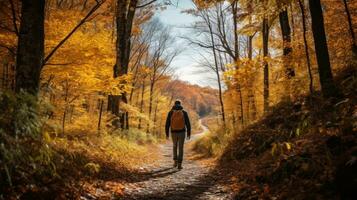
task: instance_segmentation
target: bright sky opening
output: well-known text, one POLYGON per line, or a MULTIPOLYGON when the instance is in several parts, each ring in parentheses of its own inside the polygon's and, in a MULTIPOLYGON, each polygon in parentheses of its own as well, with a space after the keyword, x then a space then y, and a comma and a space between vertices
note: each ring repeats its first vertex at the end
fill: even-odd
POLYGON ((194 8, 194 5, 191 0, 179 0, 175 6, 171 5, 167 7, 167 9, 157 12, 156 15, 160 20, 164 24, 171 27, 173 29, 173 33, 176 38, 176 44, 178 48, 183 49, 182 53, 172 62, 171 67, 175 69, 175 74, 179 80, 187 81, 192 84, 197 84, 201 86, 210 86, 216 88, 216 82, 212 80, 214 79, 214 74, 205 72, 199 67, 200 53, 204 54, 203 50, 188 44, 189 43, 180 37, 183 36, 192 36, 192 30, 186 28, 199 19, 193 16, 183 12, 183 11, 194 8))

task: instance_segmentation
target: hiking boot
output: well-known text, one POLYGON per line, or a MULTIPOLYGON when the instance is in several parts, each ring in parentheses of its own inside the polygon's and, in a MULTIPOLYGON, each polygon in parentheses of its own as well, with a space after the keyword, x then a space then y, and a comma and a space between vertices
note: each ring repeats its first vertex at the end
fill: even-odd
POLYGON ((178 163, 177 169, 178 168, 180 171, 182 168, 182 163, 178 163))
POLYGON ((178 162, 176 161, 174 161, 173 167, 177 167, 178 166, 178 162))

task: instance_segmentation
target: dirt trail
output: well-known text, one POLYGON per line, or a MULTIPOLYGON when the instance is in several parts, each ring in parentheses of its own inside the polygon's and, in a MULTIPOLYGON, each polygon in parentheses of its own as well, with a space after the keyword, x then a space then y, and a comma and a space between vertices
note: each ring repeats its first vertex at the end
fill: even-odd
POLYGON ((172 167, 173 163, 172 156, 172 144, 169 142, 160 146, 160 157, 156 165, 152 165, 144 166, 141 170, 145 171, 146 176, 136 182, 125 184, 125 191, 124 189, 125 196, 119 199, 149 199, 182 200, 189 200, 198 199, 211 200, 230 199, 230 192, 226 190, 223 186, 215 184, 217 179, 211 172, 211 169, 197 160, 193 159, 194 152, 191 150, 190 143, 196 140, 203 135, 208 133, 208 128, 201 124, 203 130, 201 133, 193 135, 190 141, 186 141, 185 148, 185 154, 182 171, 172 167))

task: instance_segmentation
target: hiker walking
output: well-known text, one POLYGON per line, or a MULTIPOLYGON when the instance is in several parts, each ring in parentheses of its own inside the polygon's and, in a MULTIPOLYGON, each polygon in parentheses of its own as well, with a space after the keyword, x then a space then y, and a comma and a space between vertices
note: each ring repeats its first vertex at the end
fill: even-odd
POLYGON ((169 132, 171 132, 171 136, 173 143, 173 151, 174 167, 178 167, 178 169, 182 169, 183 152, 184 148, 184 143, 186 135, 186 130, 187 132, 187 138, 189 141, 191 134, 191 127, 188 115, 189 114, 185 111, 184 111, 180 101, 176 100, 174 105, 171 110, 168 114, 166 122, 165 130, 166 134, 166 139, 170 138, 169 137, 169 132), (177 152, 177 148, 178 150, 178 155, 177 152))

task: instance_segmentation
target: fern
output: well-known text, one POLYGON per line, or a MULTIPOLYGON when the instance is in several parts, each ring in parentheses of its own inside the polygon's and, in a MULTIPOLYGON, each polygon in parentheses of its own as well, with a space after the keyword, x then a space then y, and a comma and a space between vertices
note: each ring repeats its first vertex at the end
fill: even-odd
POLYGON ((0 154, 1 162, 0 173, 6 174, 7 182, 11 187, 13 183, 16 175, 20 173, 29 173, 27 174, 41 173, 48 171, 52 174, 56 174, 56 167, 52 161, 53 153, 52 149, 47 145, 51 140, 50 136, 47 133, 41 134, 42 124, 39 107, 38 98, 30 94, 24 92, 20 92, 17 94, 10 92, 0 93, 0 108, 3 112, 0 113, 0 154))

